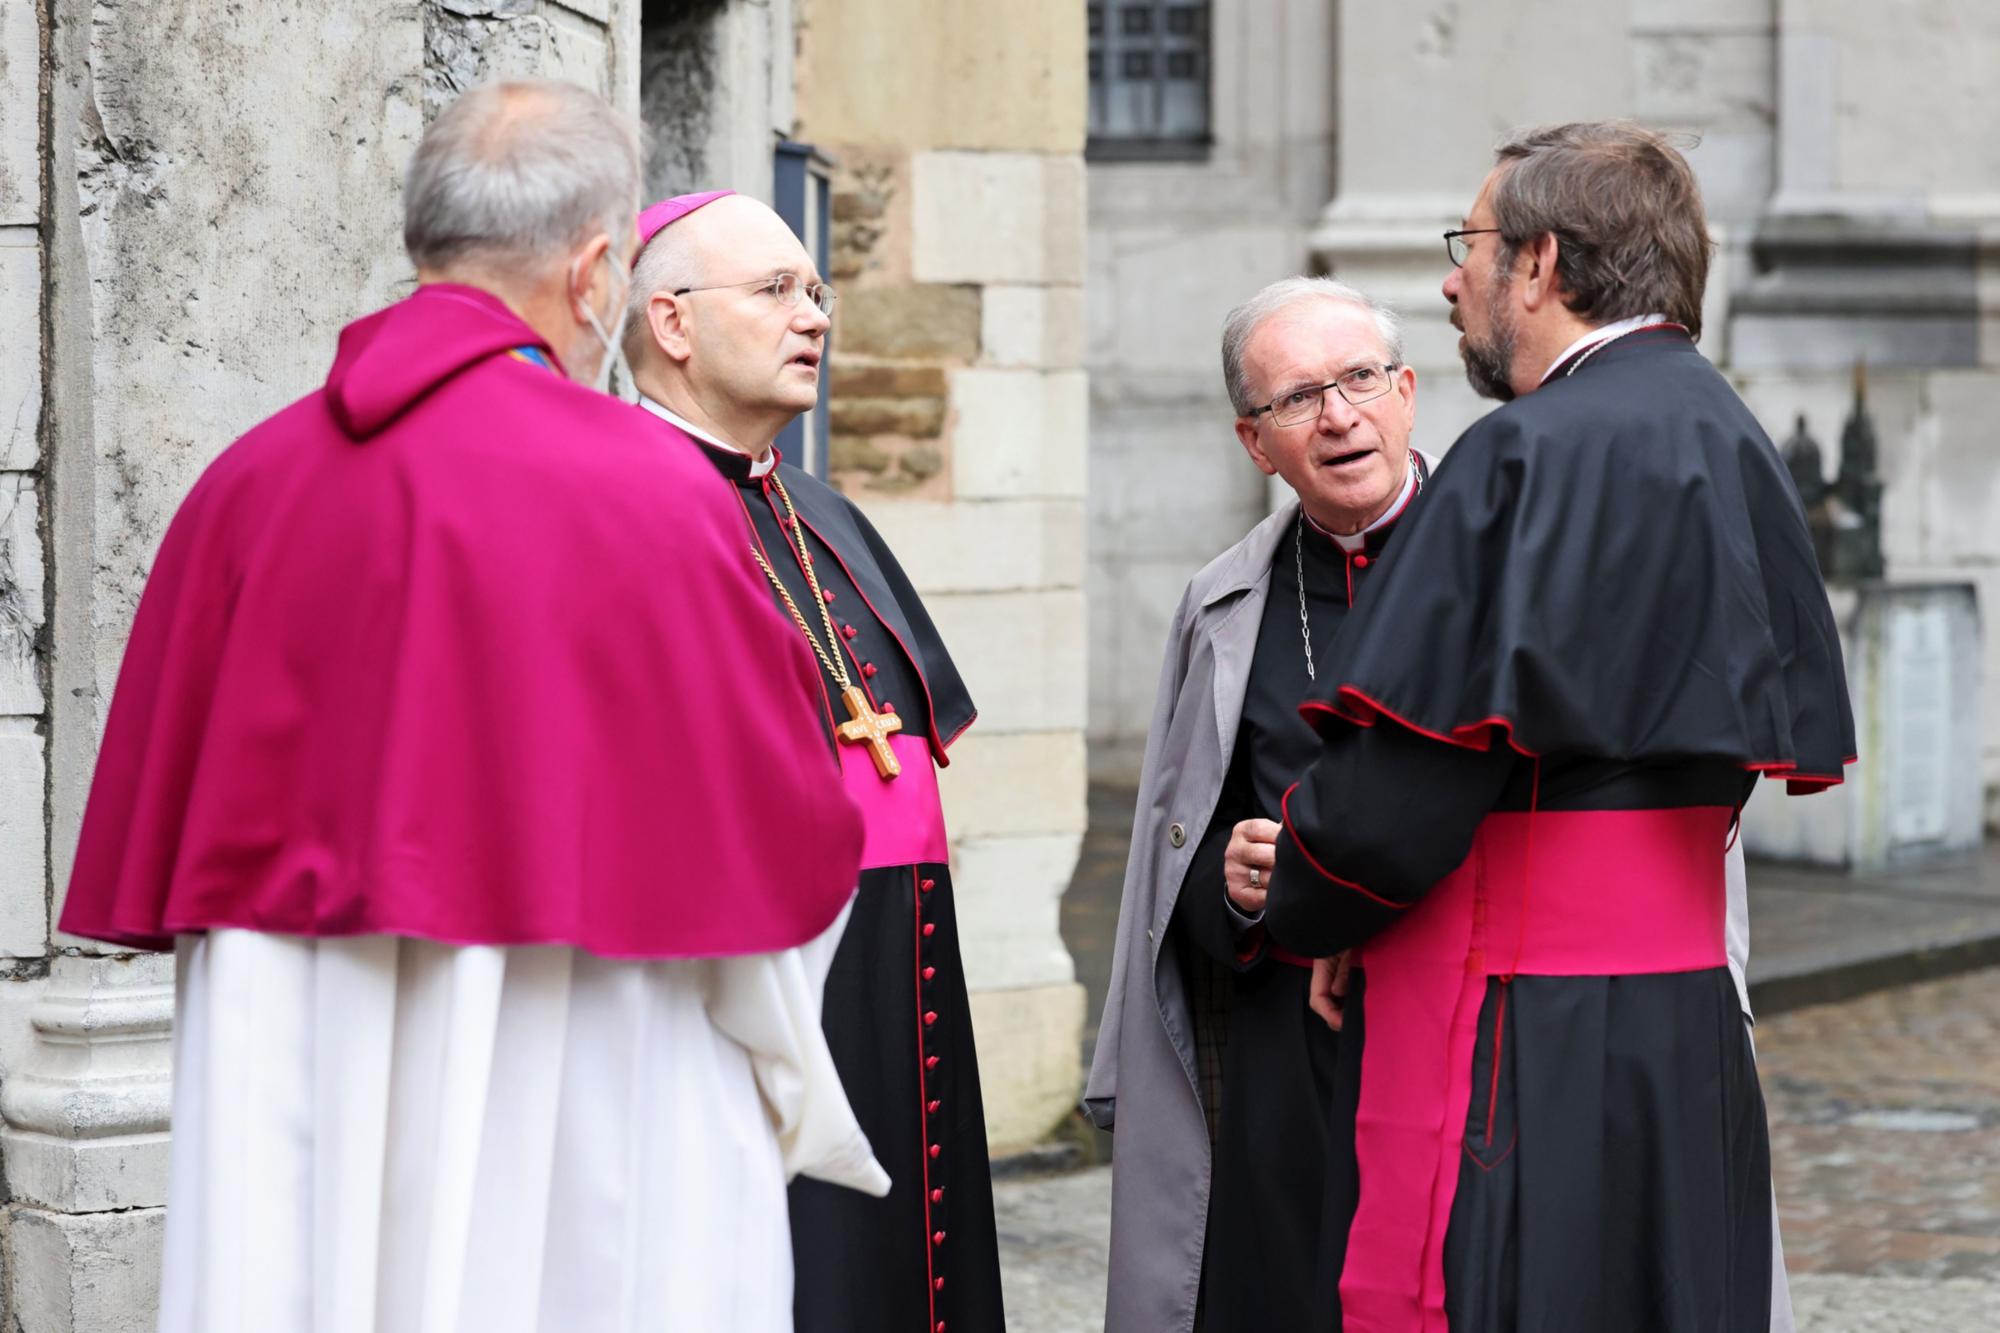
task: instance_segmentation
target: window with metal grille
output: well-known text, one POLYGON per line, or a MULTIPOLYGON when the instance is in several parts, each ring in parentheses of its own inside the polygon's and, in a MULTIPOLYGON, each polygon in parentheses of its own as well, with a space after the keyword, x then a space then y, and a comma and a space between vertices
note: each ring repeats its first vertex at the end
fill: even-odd
POLYGON ((1210 5, 1182 0, 1090 0, 1087 5, 1089 80, 1089 157, 1099 160, 1203 157, 1210 141, 1210 5))

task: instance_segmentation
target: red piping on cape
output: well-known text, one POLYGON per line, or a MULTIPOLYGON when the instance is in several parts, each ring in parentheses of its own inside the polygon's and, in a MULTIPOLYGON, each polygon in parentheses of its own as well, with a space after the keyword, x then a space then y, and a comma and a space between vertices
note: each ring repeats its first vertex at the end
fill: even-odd
POLYGON ((1358 884, 1335 875, 1323 867, 1311 853, 1289 819, 1289 798, 1299 784, 1295 783, 1281 796, 1281 814, 1283 825, 1292 838, 1294 844, 1311 867, 1329 881, 1353 891, 1374 902, 1398 911, 1406 910, 1408 905, 1397 903, 1374 894, 1358 884))
MULTIPOLYGON (((1300 716, 1313 726, 1313 714, 1323 714, 1360 727, 1372 726, 1379 716, 1384 716, 1413 733, 1451 745, 1482 752, 1491 750, 1493 730, 1504 731, 1508 746, 1524 757, 1539 758, 1537 753, 1522 745, 1515 736, 1513 721, 1501 715, 1453 727, 1451 735, 1442 734, 1415 723, 1352 685, 1339 686, 1333 701, 1309 700, 1299 706, 1300 716)), ((1742 769, 1785 780, 1791 794, 1803 794, 1841 784, 1845 774, 1824 775, 1799 772, 1795 761, 1763 761, 1742 763, 1742 769)), ((1843 760, 1843 766, 1857 761, 1852 754, 1843 760)))
MULTIPOLYGON (((834 557, 865 604, 900 647, 918 679, 926 701, 927 725, 934 757, 939 767, 949 767, 948 744, 938 733, 936 715, 927 677, 921 662, 874 605, 836 547, 805 519, 804 514, 796 514, 797 522, 811 532, 834 557)), ((976 718, 976 714, 952 734, 953 742, 976 718)))
MULTIPOLYGON (((739 487, 731 486, 744 513, 751 540, 766 562, 775 570, 776 566, 770 562, 768 549, 764 544, 739 487)), ((825 680, 820 679, 822 702, 830 735, 835 736, 836 760, 838 747, 837 719, 833 711, 828 687, 825 680)), ((818 678, 822 673, 816 670, 814 674, 818 678)))
POLYGON ((917 1072, 919 1083, 918 1116, 921 1148, 919 1158, 923 1174, 922 1190, 923 1226, 926 1260, 926 1293, 931 1324, 936 1324, 936 1279, 931 1207, 931 1181, 929 1169, 931 1138, 930 1117, 926 1110, 928 1095, 925 1063, 925 1027, 922 1017, 925 1010, 922 969, 924 936, 921 929, 923 896, 920 885, 922 866, 912 866, 914 949, 914 990, 917 1044, 917 1072))

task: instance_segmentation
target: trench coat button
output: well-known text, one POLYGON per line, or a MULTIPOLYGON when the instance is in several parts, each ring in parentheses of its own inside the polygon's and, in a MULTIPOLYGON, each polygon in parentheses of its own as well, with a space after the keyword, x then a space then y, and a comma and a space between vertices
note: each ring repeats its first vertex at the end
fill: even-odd
POLYGON ((1179 823, 1175 823, 1170 826, 1168 836, 1171 846, 1177 849, 1183 847, 1186 841, 1186 831, 1183 825, 1179 823))
POLYGON ((1147 932, 1147 936, 1149 943, 1155 941, 1155 930, 1152 928, 1148 928, 1147 932))

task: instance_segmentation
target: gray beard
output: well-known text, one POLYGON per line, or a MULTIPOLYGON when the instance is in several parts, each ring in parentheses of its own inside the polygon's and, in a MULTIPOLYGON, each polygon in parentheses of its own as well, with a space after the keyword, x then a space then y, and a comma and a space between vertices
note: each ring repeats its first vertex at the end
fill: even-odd
POLYGON ((1500 298, 1506 284, 1497 284, 1485 295, 1488 317, 1492 332, 1490 339, 1483 343, 1475 341, 1469 333, 1465 336, 1461 352, 1468 381, 1478 395, 1502 402, 1512 401, 1517 396, 1511 382, 1511 369, 1517 347, 1518 327, 1511 312, 1500 298))

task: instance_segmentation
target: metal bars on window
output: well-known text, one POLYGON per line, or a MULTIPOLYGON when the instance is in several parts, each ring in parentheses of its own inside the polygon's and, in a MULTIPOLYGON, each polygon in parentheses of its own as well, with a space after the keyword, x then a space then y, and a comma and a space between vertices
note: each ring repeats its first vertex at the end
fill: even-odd
POLYGON ((1193 0, 1087 0, 1090 113, 1089 154, 1096 158, 1184 157, 1199 154, 1209 142, 1210 6, 1193 0))

